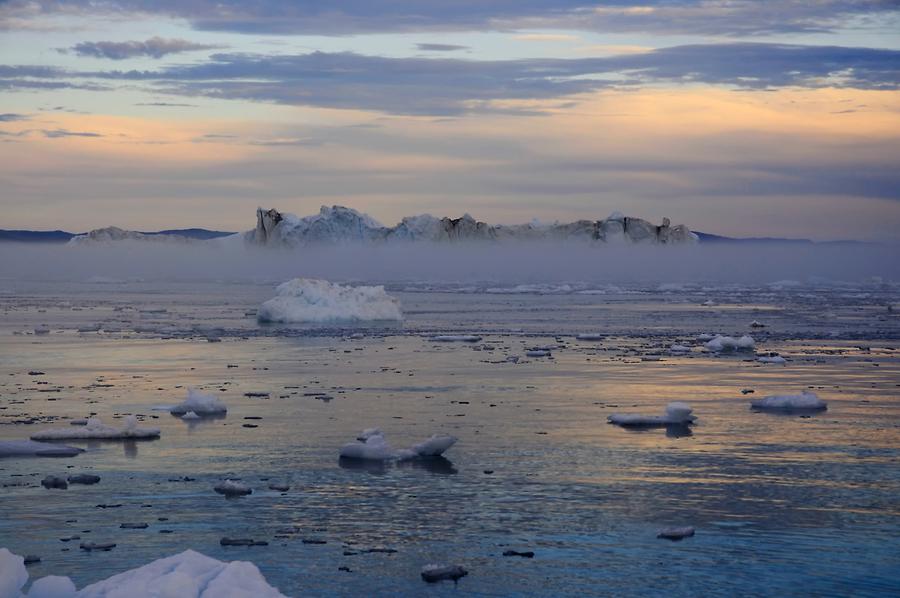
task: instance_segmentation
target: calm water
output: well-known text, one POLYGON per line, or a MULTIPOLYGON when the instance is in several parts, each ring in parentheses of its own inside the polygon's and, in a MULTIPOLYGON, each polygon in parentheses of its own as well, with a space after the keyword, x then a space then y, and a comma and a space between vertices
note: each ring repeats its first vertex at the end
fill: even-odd
POLYGON ((0 302, 0 439, 13 439, 96 412, 108 422, 130 413, 163 430, 161 440, 136 443, 74 443, 89 450, 73 459, 7 459, 0 461, 0 546, 43 558, 29 570, 33 578, 52 573, 71 575, 79 586, 188 548, 225 560, 252 560, 285 594, 440 595, 462 592, 473 595, 883 595, 900 593, 900 317, 885 307, 898 299, 897 288, 884 285, 659 289, 653 286, 579 288, 595 294, 500 293, 489 284, 434 288, 393 285, 408 319, 401 325, 369 328, 363 338, 349 338, 350 330, 260 327, 249 314, 273 292, 267 284, 47 284, 3 282, 0 302), (436 432, 460 438, 442 461, 364 469, 342 467, 338 448, 372 425, 381 427, 394 447, 408 446, 436 432), (753 334, 760 351, 776 351, 790 360, 786 366, 760 364, 749 356, 665 355, 672 342, 693 344, 699 333, 753 334), (606 415, 620 410, 657 414, 673 399, 689 402, 700 419, 690 436, 667 435, 665 430, 628 431, 606 424, 606 415), (808 418, 752 413, 748 398, 810 387, 830 403, 828 412, 808 418), (187 385, 218 393, 230 408, 226 418, 191 425, 151 407, 181 401, 187 385), (430 562, 463 564, 471 574, 459 582, 427 586, 419 578, 420 567, 430 562), (101 475, 99 485, 47 491, 38 484, 44 475, 85 471, 101 475), (227 500, 211 490, 223 477, 239 477, 256 489, 249 497, 227 500), (433 343, 425 337, 432 332, 479 333, 485 338, 475 345, 433 343), (695 525, 697 536, 675 543, 655 538, 658 528, 671 525, 695 525), (84 553, 71 538, 118 543, 111 552, 84 553), (221 536, 267 540, 266 547, 222 548, 221 536), (525 359, 526 347, 558 344, 552 359, 525 359), (500 556, 507 548, 535 551, 534 559, 500 556), (603 332, 603 341, 585 342, 572 338, 578 332, 603 332), (287 493, 266 490, 269 479, 291 483, 287 493), (147 522, 145 530, 119 530, 124 522, 147 522), (76 332, 99 323, 112 332, 76 332), (47 336, 29 333, 40 323, 50 326, 47 336), (269 392, 269 399, 244 397, 246 392, 269 392), (334 397, 328 402, 306 395, 317 391, 334 397), (768 325, 759 331, 747 327, 755 319, 768 325), (662 353, 660 362, 640 358, 662 353))

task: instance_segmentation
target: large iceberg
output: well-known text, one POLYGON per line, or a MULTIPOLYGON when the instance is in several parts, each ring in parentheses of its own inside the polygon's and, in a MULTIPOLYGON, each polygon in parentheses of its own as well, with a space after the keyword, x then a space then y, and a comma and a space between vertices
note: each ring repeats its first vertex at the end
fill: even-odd
POLYGON ((369 216, 342 206, 322 206, 318 214, 305 217, 282 213, 274 209, 257 208, 257 224, 254 230, 244 233, 244 240, 255 245, 278 247, 295 247, 321 243, 415 241, 438 242, 479 241, 576 241, 608 243, 675 244, 697 243, 699 237, 683 225, 672 226, 668 218, 664 218, 660 226, 639 218, 627 217, 617 212, 602 220, 582 220, 570 223, 541 224, 536 222, 514 225, 493 225, 477 220, 467 213, 460 218, 436 217, 428 214, 406 217, 393 227, 384 226, 369 216))
POLYGON ((336 284, 322 280, 298 278, 283 283, 276 288, 276 297, 263 303, 258 310, 257 317, 260 322, 289 323, 333 323, 367 321, 398 321, 402 319, 399 301, 386 293, 383 286, 360 286, 354 287, 336 284))
POLYGON ((194 598, 284 598, 283 594, 269 584, 254 564, 244 561, 223 562, 191 550, 169 557, 160 559, 77 590, 73 582, 68 577, 50 576, 36 580, 27 594, 21 592, 29 577, 22 557, 14 554, 5 548, 0 548, 0 598, 159 598, 163 597, 194 598))

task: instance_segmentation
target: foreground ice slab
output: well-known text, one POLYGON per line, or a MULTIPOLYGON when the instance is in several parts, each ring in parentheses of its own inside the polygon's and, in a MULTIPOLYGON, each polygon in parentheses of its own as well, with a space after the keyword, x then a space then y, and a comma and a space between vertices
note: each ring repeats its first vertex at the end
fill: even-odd
POLYGON ((89 439, 112 440, 143 439, 159 438, 160 434, 159 428, 140 427, 135 416, 128 416, 125 420, 125 427, 119 428, 103 424, 100 418, 95 417, 89 418, 86 425, 64 428, 55 428, 42 431, 31 436, 31 440, 43 441, 89 439))
POLYGON ((184 416, 192 411, 196 416, 225 414, 227 411, 227 407, 220 399, 213 395, 203 393, 190 387, 186 400, 179 404, 171 407, 169 410, 172 414, 184 416))
POLYGON ((169 557, 160 559, 77 590, 68 577, 50 576, 35 581, 28 594, 22 594, 21 590, 27 582, 28 576, 22 557, 2 548, 0 552, 0 597, 5 598, 255 598, 284 598, 283 594, 269 584, 254 564, 244 561, 223 562, 191 550, 169 557))
POLYGON ((0 457, 23 456, 66 457, 74 456, 84 451, 83 449, 64 445, 42 442, 31 440, 13 440, 11 441, 0 441, 0 457))
POLYGON ((664 415, 658 416, 649 416, 637 414, 613 414, 608 417, 608 422, 625 427, 647 427, 673 425, 687 425, 693 423, 697 418, 692 415, 692 410, 690 406, 682 402, 672 402, 667 405, 664 415))
POLYGON ((276 290, 276 297, 263 303, 256 314, 259 322, 288 323, 340 323, 364 321, 401 321, 402 317, 399 301, 386 293, 383 286, 363 286, 353 287, 331 283, 323 280, 299 278, 280 284, 276 290))
POLYGON ((387 443, 381 430, 376 428, 371 428, 363 431, 356 441, 344 445, 340 451, 340 457, 346 459, 381 461, 410 459, 440 456, 457 442, 457 437, 445 435, 433 435, 428 439, 408 449, 395 450, 387 443))
POLYGON ((751 408, 756 410, 784 412, 801 411, 822 411, 827 410, 827 403, 823 400, 819 398, 817 394, 804 390, 798 395, 775 395, 767 396, 761 399, 751 401, 751 408))

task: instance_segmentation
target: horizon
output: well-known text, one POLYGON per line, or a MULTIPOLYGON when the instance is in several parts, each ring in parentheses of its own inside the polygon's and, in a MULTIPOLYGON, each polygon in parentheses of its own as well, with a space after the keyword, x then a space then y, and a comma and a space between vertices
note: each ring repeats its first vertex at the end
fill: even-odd
POLYGON ((697 0, 673 2, 536 2, 477 6, 439 3, 347 5, 324 13, 313 4, 111 1, 98 6, 75 0, 59 3, 13 0, 0 4, 0 94, 0 176, 3 229, 85 231, 112 224, 132 231, 194 227, 242 231, 247 214, 260 203, 303 216, 323 205, 344 204, 389 223, 413 213, 472 214, 487 222, 596 219, 615 210, 657 222, 665 216, 695 229, 729 237, 763 236, 822 240, 900 241, 900 81, 895 66, 900 58, 900 8, 893 2, 780 2, 776 12, 742 0, 725 8, 697 0))

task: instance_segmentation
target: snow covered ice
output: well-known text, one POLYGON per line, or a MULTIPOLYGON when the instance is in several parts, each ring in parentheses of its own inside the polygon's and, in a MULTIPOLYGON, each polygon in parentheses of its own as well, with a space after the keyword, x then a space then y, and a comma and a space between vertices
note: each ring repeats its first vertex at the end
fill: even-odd
POLYGON ((32 435, 30 439, 39 441, 89 439, 106 440, 149 439, 158 438, 160 434, 160 428, 143 427, 139 426, 136 416, 130 415, 125 418, 125 425, 120 428, 104 424, 98 416, 89 418, 86 425, 73 427, 48 429, 32 435))
POLYGON ((816 393, 804 390, 800 394, 794 395, 771 395, 751 402, 751 408, 756 410, 789 412, 794 411, 823 411, 827 409, 827 404, 824 400, 820 399, 816 393))
POLYGON ((682 402, 671 402, 666 406, 665 413, 660 416, 651 416, 636 414, 613 414, 607 417, 610 423, 626 427, 654 426, 677 425, 685 425, 693 423, 696 419, 692 414, 692 410, 690 406, 682 402))
POLYGON ((198 390, 193 388, 189 388, 186 400, 179 404, 168 409, 173 415, 181 415, 185 419, 194 419, 199 416, 208 415, 218 415, 227 413, 227 406, 215 395, 203 393, 198 390), (195 417, 188 417, 188 413, 193 413, 195 417))
POLYGON ((314 279, 297 278, 281 284, 276 289, 276 297, 264 302, 258 310, 257 317, 260 322, 285 323, 350 323, 364 321, 401 321, 402 317, 399 301, 386 293, 383 286, 362 286, 352 287, 314 279))
POLYGON ((21 593, 29 578, 23 557, 14 554, 5 548, 0 548, 0 597, 5 598, 284 598, 283 594, 269 584, 254 564, 244 561, 223 562, 191 550, 172 556, 156 560, 137 568, 117 574, 78 590, 68 577, 50 576, 35 580, 28 593, 21 593))
POLYGON ((446 435, 433 435, 428 439, 407 449, 395 450, 389 445, 380 429, 371 428, 363 431, 355 442, 348 443, 340 449, 340 458, 379 461, 411 459, 422 457, 436 457, 440 456, 457 442, 457 438, 446 435))

